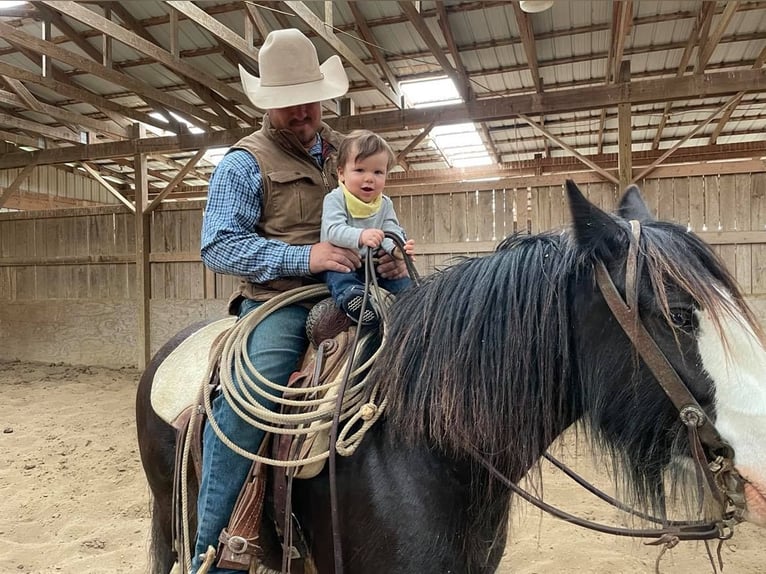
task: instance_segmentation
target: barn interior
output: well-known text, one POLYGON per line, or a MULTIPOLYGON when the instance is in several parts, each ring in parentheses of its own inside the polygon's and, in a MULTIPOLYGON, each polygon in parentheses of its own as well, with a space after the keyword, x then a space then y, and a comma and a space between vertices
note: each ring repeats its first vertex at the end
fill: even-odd
POLYGON ((417 243, 419 272, 428 274, 460 256, 485 256, 509 233, 532 233, 566 225, 569 218, 562 185, 568 176, 578 182, 590 200, 610 211, 625 187, 636 182, 657 217, 678 222, 710 243, 732 272, 759 317, 766 318, 766 72, 766 2, 646 0, 587 1, 207 1, 203 2, 146 0, 138 2, 74 1, 0 2, 0 356, 4 359, 138 367, 177 330, 200 319, 222 316, 236 280, 207 271, 199 257, 199 237, 208 182, 217 163, 231 144, 258 128, 264 111, 253 106, 241 88, 238 65, 258 75, 258 49, 272 29, 299 28, 313 41, 321 61, 339 54, 351 83, 347 96, 323 103, 324 120, 336 130, 370 129, 383 135, 395 151, 397 164, 386 185, 404 227, 417 243))

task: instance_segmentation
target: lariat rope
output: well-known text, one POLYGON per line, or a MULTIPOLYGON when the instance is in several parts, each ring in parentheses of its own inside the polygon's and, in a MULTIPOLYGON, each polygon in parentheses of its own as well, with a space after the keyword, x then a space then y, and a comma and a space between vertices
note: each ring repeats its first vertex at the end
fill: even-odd
MULTIPOLYGON (((306 459, 287 461, 261 456, 243 449, 223 433, 213 415, 210 393, 206 392, 208 382, 218 364, 221 390, 227 402, 240 418, 258 429, 280 435, 308 435, 331 428, 338 380, 306 388, 295 388, 277 384, 261 375, 252 363, 247 352, 247 340, 252 331, 270 314, 284 307, 327 295, 327 288, 323 285, 299 287, 274 297, 238 321, 218 344, 212 354, 203 389, 203 402, 210 426, 222 442, 240 456, 272 466, 290 468, 303 466, 328 459, 329 449, 306 459), (256 400, 257 396, 281 405, 300 407, 302 412, 283 414, 263 406, 256 400), (284 392, 297 398, 287 399, 281 396, 284 392), (300 398, 299 395, 309 395, 316 398, 300 398), (233 373, 240 384, 235 383, 233 373)), ((367 431, 381 416, 387 404, 386 397, 377 405, 372 401, 380 395, 379 383, 372 384, 366 375, 351 387, 347 388, 341 403, 340 419, 343 429, 335 446, 338 453, 344 456, 353 454, 367 431), (352 426, 359 420, 363 420, 361 428, 349 436, 352 426)), ((354 380, 370 368, 385 343, 385 332, 382 342, 370 358, 349 372, 349 380, 354 380)), ((369 334, 360 338, 361 344, 371 339, 369 334)))
MULTIPOLYGON (((279 460, 262 456, 244 449, 235 443, 220 429, 213 415, 209 388, 215 369, 219 370, 220 387, 225 399, 240 418, 259 429, 279 435, 309 435, 332 428, 336 403, 341 403, 338 418, 340 424, 334 451, 343 456, 350 456, 355 452, 366 433, 382 415, 388 403, 388 397, 381 394, 379 383, 371 383, 366 375, 350 387, 346 386, 342 401, 338 401, 337 390, 343 382, 337 377, 326 384, 300 388, 287 387, 269 380, 259 373, 252 363, 247 352, 247 340, 252 331, 270 314, 286 306, 321 298, 329 294, 326 285, 310 285, 297 288, 277 295, 240 319, 218 342, 209 359, 208 368, 199 391, 210 426, 225 445, 239 455, 251 460, 278 467, 291 468, 308 465, 329 458, 331 445, 324 451, 301 460, 279 460), (286 414, 274 412, 258 403, 256 395, 281 405, 300 407, 301 412, 286 414), (285 399, 281 395, 286 392, 296 399, 285 399), (240 384, 240 389, 235 385, 233 372, 240 384), (300 394, 319 398, 297 398, 300 394), (269 393, 264 389, 271 389, 275 394, 269 393)), ((183 552, 187 572, 191 572, 190 536, 188 514, 188 464, 192 433, 188 431, 184 446, 181 485, 184 545, 183 552)), ((383 339, 370 358, 356 368, 346 364, 345 377, 349 380, 354 380, 372 365, 386 342, 385 329, 381 329, 383 339)), ((385 314, 385 300, 375 282, 372 290, 381 312, 385 314)), ((354 339, 360 346, 370 340, 372 333, 354 339)), ((190 430, 200 412, 196 407, 191 414, 189 425, 190 430)), ((209 567, 210 559, 209 555, 204 566, 209 567)))

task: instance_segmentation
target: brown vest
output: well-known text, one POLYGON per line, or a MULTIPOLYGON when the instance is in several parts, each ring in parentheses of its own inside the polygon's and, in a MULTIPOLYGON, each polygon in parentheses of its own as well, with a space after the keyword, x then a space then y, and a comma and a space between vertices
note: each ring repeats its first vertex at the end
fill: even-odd
MULTIPOLYGON (((240 140, 231 149, 243 149, 252 154, 258 163, 263 181, 261 217, 255 231, 263 237, 282 241, 292 245, 309 245, 319 242, 323 199, 327 192, 337 187, 337 150, 344 136, 322 123, 319 132, 323 141, 330 144, 335 150, 325 159, 323 170, 319 168, 313 158, 290 131, 271 128, 267 113, 264 117, 261 129, 240 140)), ((256 284, 241 278, 239 288, 232 296, 229 303, 230 312, 236 314, 242 299, 246 298, 261 301, 267 300, 279 293, 305 284, 318 282, 314 277, 287 277, 256 284)))

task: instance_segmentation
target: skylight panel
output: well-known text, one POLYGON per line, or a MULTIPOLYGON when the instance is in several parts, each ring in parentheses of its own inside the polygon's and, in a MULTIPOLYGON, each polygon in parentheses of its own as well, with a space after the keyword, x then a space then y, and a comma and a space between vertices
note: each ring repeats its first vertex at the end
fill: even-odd
POLYGON ((421 80, 410 82, 404 82, 400 84, 400 88, 409 103, 415 108, 420 108, 432 106, 459 103, 463 101, 458 92, 453 82, 450 78, 444 77, 433 79, 421 80))

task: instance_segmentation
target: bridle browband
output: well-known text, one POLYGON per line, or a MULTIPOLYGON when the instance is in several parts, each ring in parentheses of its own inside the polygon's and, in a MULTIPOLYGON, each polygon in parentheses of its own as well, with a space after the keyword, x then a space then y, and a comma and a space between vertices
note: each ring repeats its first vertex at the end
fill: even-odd
POLYGON ((657 539, 649 544, 663 545, 669 549, 682 540, 724 540, 732 537, 734 525, 742 521, 745 508, 744 483, 733 464, 734 454, 733 448, 723 440, 716 428, 645 327, 638 313, 638 255, 641 227, 639 221, 631 220, 631 234, 626 266, 626 298, 622 299, 602 260, 595 260, 594 267, 596 283, 611 312, 658 383, 678 411, 681 420, 687 429, 691 451, 698 475, 702 475, 720 508, 721 517, 711 522, 694 521, 670 521, 645 515, 628 508, 600 491, 559 462, 546 455, 549 460, 590 491, 616 507, 663 526, 655 529, 633 529, 601 524, 572 515, 544 502, 519 486, 505 476, 486 458, 474 449, 472 454, 493 477, 536 507, 560 519, 593 530, 613 535, 657 539))

